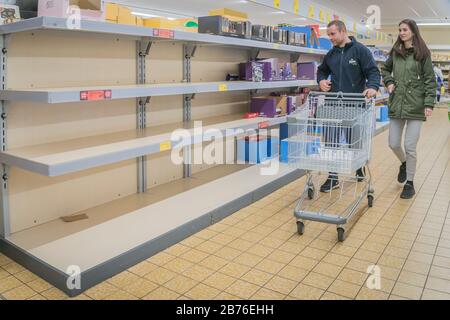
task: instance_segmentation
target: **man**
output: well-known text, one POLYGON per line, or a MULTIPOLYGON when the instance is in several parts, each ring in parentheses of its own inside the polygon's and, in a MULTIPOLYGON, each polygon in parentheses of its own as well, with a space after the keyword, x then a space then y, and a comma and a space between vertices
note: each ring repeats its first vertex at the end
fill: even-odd
MULTIPOLYGON (((341 21, 336 20, 328 24, 327 33, 334 47, 327 54, 324 59, 323 63, 319 66, 317 76, 320 89, 325 92, 361 93, 365 96, 369 98, 375 97, 381 84, 381 74, 372 54, 368 48, 357 42, 355 38, 349 36, 345 24, 341 21), (328 79, 331 75, 331 81, 328 79)), ((331 172, 328 178, 321 188, 321 192, 330 192, 334 189, 339 188, 339 183, 338 176, 331 172)), ((365 177, 363 168, 357 171, 357 176, 359 180, 365 177)), ((327 143, 332 143, 337 141, 327 141, 327 143)))

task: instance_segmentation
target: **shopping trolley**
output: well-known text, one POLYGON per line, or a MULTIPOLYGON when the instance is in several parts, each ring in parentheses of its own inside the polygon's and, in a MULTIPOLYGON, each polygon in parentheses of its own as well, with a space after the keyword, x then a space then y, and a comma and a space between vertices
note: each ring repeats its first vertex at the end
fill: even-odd
POLYGON ((337 225, 338 241, 345 241, 345 231, 344 227, 355 215, 363 201, 367 196, 369 208, 373 206, 374 198, 374 191, 372 187, 372 177, 369 166, 376 120, 375 115, 375 99, 368 100, 360 94, 329 93, 311 92, 305 105, 300 107, 288 117, 288 159, 289 165, 306 171, 307 177, 307 183, 295 209, 294 215, 297 219, 298 233, 303 236, 305 229, 305 221, 314 221, 337 225), (316 185, 320 185, 321 177, 324 173, 339 182, 340 187, 322 196, 316 190, 316 185), (365 168, 365 177, 357 177, 354 173, 361 168, 365 168), (334 209, 339 212, 330 212, 334 209))

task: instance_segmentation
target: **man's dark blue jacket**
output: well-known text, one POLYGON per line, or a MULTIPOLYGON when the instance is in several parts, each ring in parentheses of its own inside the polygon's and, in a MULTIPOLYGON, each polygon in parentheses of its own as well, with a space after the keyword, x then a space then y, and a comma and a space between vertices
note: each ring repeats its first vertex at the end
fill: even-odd
POLYGON ((327 79, 331 74, 332 87, 331 92, 357 93, 362 93, 365 89, 370 88, 374 89, 378 91, 381 83, 381 75, 373 56, 370 50, 362 44, 358 42, 352 37, 349 38, 353 41, 347 44, 344 48, 336 47, 329 51, 325 57, 323 63, 319 66, 317 76, 319 82, 327 79))

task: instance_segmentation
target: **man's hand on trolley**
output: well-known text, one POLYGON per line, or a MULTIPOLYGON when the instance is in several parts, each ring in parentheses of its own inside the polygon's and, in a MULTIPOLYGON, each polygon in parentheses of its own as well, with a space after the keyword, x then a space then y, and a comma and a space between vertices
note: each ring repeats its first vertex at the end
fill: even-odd
POLYGON ((327 80, 323 80, 319 83, 321 91, 325 92, 329 92, 331 89, 331 81, 327 80))
POLYGON ((374 89, 369 89, 371 88, 367 89, 363 92, 363 94, 364 96, 370 99, 371 98, 372 98, 376 97, 377 91, 374 89))

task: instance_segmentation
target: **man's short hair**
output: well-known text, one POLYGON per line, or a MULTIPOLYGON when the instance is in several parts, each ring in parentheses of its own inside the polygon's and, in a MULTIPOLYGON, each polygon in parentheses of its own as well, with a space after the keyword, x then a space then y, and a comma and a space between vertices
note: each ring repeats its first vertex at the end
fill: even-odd
POLYGON ((345 31, 346 33, 347 29, 345 23, 339 20, 333 20, 335 21, 331 21, 328 25, 327 28, 329 28, 335 25, 340 32, 345 31))

